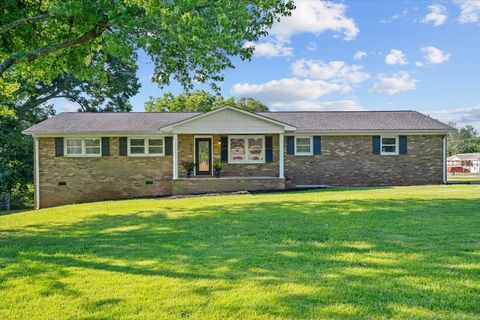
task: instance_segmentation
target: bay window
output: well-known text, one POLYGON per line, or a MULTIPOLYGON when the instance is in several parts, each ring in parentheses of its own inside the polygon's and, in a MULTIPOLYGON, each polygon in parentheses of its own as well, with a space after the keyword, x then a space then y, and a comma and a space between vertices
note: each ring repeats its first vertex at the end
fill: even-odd
POLYGON ((229 163, 265 163, 265 140, 264 136, 229 136, 229 163))

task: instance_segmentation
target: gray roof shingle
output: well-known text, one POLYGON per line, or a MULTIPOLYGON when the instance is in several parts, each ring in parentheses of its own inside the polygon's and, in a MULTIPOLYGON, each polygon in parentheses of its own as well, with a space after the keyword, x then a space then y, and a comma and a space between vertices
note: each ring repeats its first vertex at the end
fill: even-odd
POLYGON ((69 112, 67 113, 60 113, 55 116, 37 124, 25 130, 24 133, 76 133, 99 132, 148 132, 157 131, 163 127, 176 122, 181 121, 199 114, 200 113, 173 113, 151 112, 133 112, 105 113, 69 112))
MULTIPOLYGON (((389 131, 414 131, 431 130, 448 131, 454 128, 416 111, 320 111, 318 112, 262 112, 258 114, 296 127, 298 132, 306 132, 310 131, 321 132, 389 131)), ((74 113, 61 113, 25 130, 25 134, 46 133, 58 133, 119 132, 150 132, 157 131, 163 127, 190 118, 200 113, 171 113, 151 112, 111 113, 74 113)))
POLYGON ((260 113, 260 114, 282 122, 286 122, 291 125, 297 127, 297 131, 323 131, 327 132, 370 131, 397 130, 402 131, 415 130, 452 130, 453 128, 439 121, 429 117, 419 112, 406 110, 407 111, 330 111, 308 112, 280 112, 260 113))

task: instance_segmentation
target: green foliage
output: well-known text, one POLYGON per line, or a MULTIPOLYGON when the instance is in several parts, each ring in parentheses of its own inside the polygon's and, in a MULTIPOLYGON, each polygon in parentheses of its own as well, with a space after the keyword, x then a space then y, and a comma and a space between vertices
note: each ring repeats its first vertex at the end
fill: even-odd
POLYGON ((181 162, 182 166, 187 173, 191 173, 194 170, 195 164, 194 162, 187 161, 183 161, 181 162))
POLYGON ((143 50, 153 61, 155 68, 152 79, 161 86, 168 85, 173 78, 186 88, 192 88, 194 83, 209 83, 213 88, 217 88, 215 83, 223 80, 222 70, 234 67, 230 57, 237 56, 244 60, 251 59, 254 48, 244 44, 266 35, 273 22, 290 13, 294 7, 290 0, 206 1, 177 0, 123 1, 97 0, 54 0, 32 1, 3 0, 0 5, 0 87, 14 85, 20 80, 48 83, 65 73, 81 80, 90 79, 106 82, 101 63, 91 65, 91 60, 100 52, 124 62, 129 61, 139 50, 143 50))
POLYGON ((206 112, 227 106, 231 106, 251 112, 268 111, 268 107, 262 103, 252 98, 241 98, 237 101, 233 98, 225 99, 219 95, 214 95, 203 90, 197 90, 197 91, 182 93, 176 96, 169 92, 163 94, 163 96, 159 98, 150 97, 150 100, 145 103, 145 110, 148 112, 206 112))
POLYGON ((23 135, 21 131, 45 119, 54 113, 52 107, 38 108, 30 108, 24 105, 17 106, 13 105, 8 111, 0 112, 0 193, 9 193, 13 196, 27 192, 32 184, 33 178, 33 143, 31 137, 23 135))
POLYGON ((480 258, 480 186, 423 186, 416 187, 363 188, 179 199, 143 199, 101 202, 0 215, 0 319, 210 319, 254 319, 258 320, 289 319, 479 319, 480 258))
MULTIPOLYGON (((457 131, 450 133, 447 139, 447 152, 449 156, 456 154, 463 153, 473 153, 480 152, 480 136, 475 128, 469 125, 458 129, 457 131)), ((451 125, 455 127, 455 124, 451 123, 451 125)))
POLYGON ((216 159, 213 162, 213 166, 214 170, 222 170, 224 166, 224 164, 220 161, 222 160, 216 159))

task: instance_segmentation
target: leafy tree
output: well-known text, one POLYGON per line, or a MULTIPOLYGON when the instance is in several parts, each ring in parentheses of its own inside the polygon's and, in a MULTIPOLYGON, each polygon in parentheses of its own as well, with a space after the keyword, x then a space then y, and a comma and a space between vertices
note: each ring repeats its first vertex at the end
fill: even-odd
POLYGON ((109 57, 103 64, 106 83, 101 83, 95 78, 82 80, 72 75, 65 73, 61 74, 49 83, 40 82, 31 84, 27 81, 21 81, 21 87, 15 92, 16 104, 24 107, 36 108, 56 98, 64 98, 79 105, 78 111, 98 112, 117 111, 131 111, 132 107, 129 101, 131 97, 138 93, 140 85, 136 76, 137 65, 133 62, 123 62, 116 58, 109 57))
POLYGON ((54 111, 51 106, 32 108, 23 105, 18 106, 13 106, 12 109, 6 109, 0 110, 0 193, 7 193, 15 195, 26 193, 28 191, 33 179, 33 143, 31 137, 24 136, 21 131, 43 120, 52 115, 54 111))
MULTIPOLYGON (((473 126, 467 125, 467 126, 460 128, 456 131, 449 134, 447 141, 447 151, 449 156, 456 154, 463 153, 471 153, 480 152, 480 137, 477 131, 473 126)), ((449 123, 454 127, 456 127, 455 123, 449 123)))
POLYGON ((241 98, 237 101, 233 98, 225 99, 219 95, 213 95, 208 92, 201 90, 192 92, 182 93, 176 96, 169 92, 165 93, 162 97, 158 98, 150 97, 150 100, 145 103, 145 110, 148 112, 206 112, 226 106, 231 106, 251 112, 264 111, 268 111, 268 107, 262 103, 252 98, 241 98))
POLYGON ((32 82, 50 83, 64 72, 81 80, 96 78, 106 81, 101 63, 92 65, 88 62, 100 51, 104 52, 103 58, 110 56, 126 62, 140 50, 147 52, 155 65, 155 69, 152 79, 161 86, 168 85, 173 77, 186 88, 192 88, 194 82, 205 83, 212 79, 211 87, 216 88, 215 82, 223 81, 222 70, 233 67, 230 56, 237 56, 243 59, 250 59, 255 48, 244 45, 248 41, 255 41, 266 35, 273 22, 282 16, 289 15, 294 7, 291 0, 248 0, 244 1, 178 0, 119 1, 103 0, 46 0, 42 1, 4 0, 0 2, 0 86, 3 95, 19 88, 18 79, 27 79, 32 82))

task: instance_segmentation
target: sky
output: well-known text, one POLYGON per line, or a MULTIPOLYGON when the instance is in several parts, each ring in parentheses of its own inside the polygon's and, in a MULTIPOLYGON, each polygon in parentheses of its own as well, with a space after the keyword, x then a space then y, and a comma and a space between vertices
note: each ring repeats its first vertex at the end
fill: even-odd
MULTIPOLYGON (((480 0, 390 1, 369 0, 337 1, 296 1, 296 9, 292 15, 274 24, 268 35, 257 43, 247 44, 257 47, 251 62, 233 58, 235 68, 224 71, 225 81, 220 84, 222 96, 247 97, 255 98, 265 103, 272 111, 293 110, 416 110, 446 122, 455 121, 460 127, 469 124, 480 130, 480 0)), ((145 54, 140 54, 138 75, 142 86, 139 93, 131 100, 135 111, 144 111, 144 104, 150 96, 159 97, 165 92, 181 93, 183 89, 176 83, 162 89, 152 82, 153 65, 145 54)), ((58 111, 71 111, 73 105, 66 103, 57 107, 58 111)))

